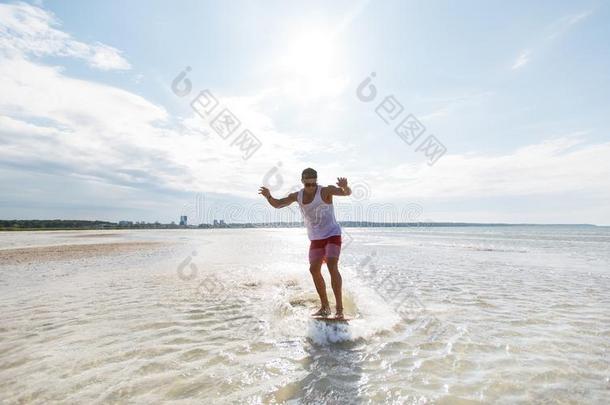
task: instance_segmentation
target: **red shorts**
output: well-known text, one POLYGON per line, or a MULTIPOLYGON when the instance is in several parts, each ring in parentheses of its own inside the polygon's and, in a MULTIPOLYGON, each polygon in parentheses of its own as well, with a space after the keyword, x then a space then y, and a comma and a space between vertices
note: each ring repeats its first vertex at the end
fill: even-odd
POLYGON ((309 259, 310 263, 315 262, 322 260, 322 263, 326 262, 326 259, 330 257, 339 258, 341 246, 341 235, 336 235, 326 238, 327 239, 313 240, 311 241, 309 251, 309 259))

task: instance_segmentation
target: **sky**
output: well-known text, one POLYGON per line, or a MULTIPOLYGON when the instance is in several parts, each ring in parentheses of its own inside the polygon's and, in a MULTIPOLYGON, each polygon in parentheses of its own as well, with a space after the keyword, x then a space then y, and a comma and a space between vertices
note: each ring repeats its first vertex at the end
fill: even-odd
POLYGON ((82 219, 178 222, 180 215, 188 215, 190 223, 209 222, 215 218, 231 222, 301 219, 297 206, 277 210, 270 208, 257 189, 265 184, 277 199, 299 189, 301 170, 313 166, 322 185, 335 184, 338 176, 347 178, 354 195, 334 198, 338 220, 355 220, 535 223, 586 223, 610 226, 610 2, 601 1, 305 1, 180 1, 105 1, 82 2, 64 1, 0 2, 0 219, 82 219))

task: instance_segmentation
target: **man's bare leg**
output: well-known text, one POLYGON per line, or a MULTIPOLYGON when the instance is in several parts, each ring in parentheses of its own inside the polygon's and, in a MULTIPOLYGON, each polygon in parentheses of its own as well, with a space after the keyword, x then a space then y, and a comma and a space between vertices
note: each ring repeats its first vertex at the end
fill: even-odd
POLYGON ((311 316, 326 316, 330 314, 330 307, 327 296, 326 291, 326 287, 324 279, 321 273, 322 260, 310 263, 310 272, 312 276, 316 289, 321 301, 321 309, 311 316))
POLYGON ((342 278, 339 272, 338 267, 338 258, 334 257, 328 257, 327 260, 327 266, 331 276, 331 284, 335 298, 336 304, 336 318, 343 318, 342 288, 342 278))

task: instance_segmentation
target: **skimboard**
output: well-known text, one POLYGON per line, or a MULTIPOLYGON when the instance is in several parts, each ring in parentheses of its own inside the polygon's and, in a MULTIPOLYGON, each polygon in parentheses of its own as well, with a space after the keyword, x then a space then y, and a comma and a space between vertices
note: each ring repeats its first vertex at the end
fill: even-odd
POLYGON ((326 322, 341 323, 347 323, 353 319, 348 317, 338 318, 332 317, 314 316, 310 316, 310 318, 317 320, 326 322))

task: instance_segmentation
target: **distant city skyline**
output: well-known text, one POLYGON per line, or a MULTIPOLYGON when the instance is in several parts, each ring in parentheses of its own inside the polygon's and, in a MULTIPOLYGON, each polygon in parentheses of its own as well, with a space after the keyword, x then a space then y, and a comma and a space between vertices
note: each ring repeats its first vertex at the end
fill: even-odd
POLYGON ((336 198, 338 220, 375 220, 369 209, 370 218, 358 218, 357 206, 421 207, 420 219, 439 222, 578 223, 610 225, 610 79, 610 3, 593 0, 580 1, 500 2, 313 1, 302 7, 283 2, 135 1, 73 2, 0 2, 0 219, 68 219, 178 223, 181 215, 203 222, 222 217, 227 221, 249 221, 248 216, 279 218, 300 216, 297 206, 274 211, 257 193, 259 185, 268 184, 277 198, 300 188, 300 172, 308 166, 317 169, 320 185, 334 184, 341 175, 359 190, 358 197, 336 198), (444 145, 445 152, 432 165, 421 144, 432 135, 444 145), (228 130, 203 112, 213 104, 241 126, 228 130), (397 131, 398 122, 412 115, 421 125, 425 135, 397 131), (261 144, 250 156, 242 151, 245 130, 261 144), (192 210, 198 195, 205 196, 204 217, 196 218, 192 210), (364 86, 376 96, 372 102, 357 93, 364 86), (199 97, 206 89, 210 104, 199 97))

